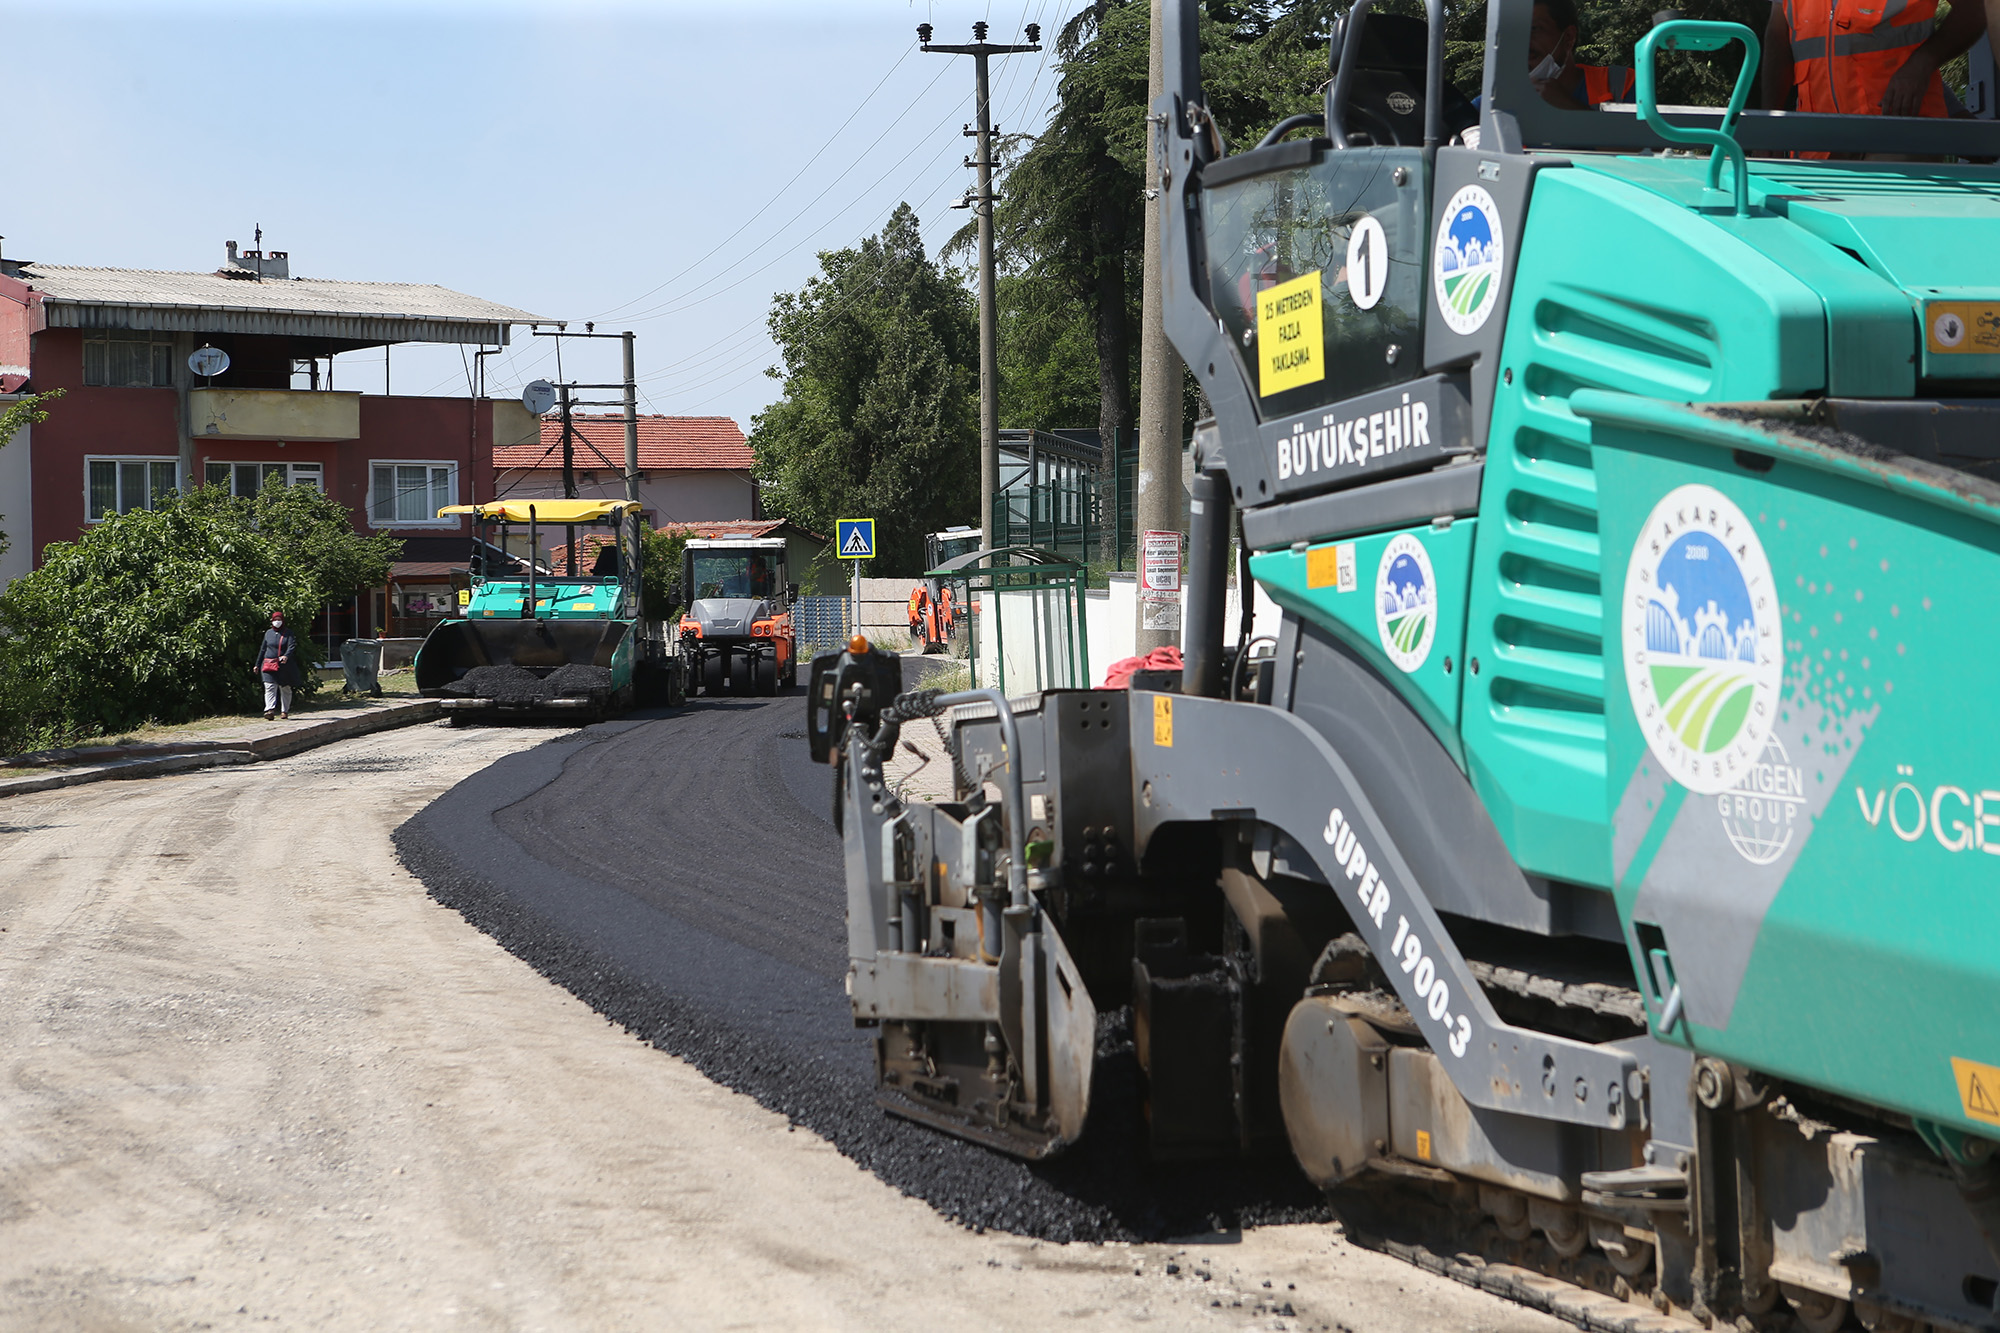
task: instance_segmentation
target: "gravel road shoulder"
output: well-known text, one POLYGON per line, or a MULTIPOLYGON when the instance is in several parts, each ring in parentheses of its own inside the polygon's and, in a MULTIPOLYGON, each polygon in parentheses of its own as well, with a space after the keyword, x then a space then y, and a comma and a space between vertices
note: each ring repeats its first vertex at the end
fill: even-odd
POLYGON ((0 1206, 0 1329, 395 1328, 866 1328, 975 1323, 984 1328, 1125 1327, 1547 1330, 1561 1326, 1347 1245, 1327 1226, 1269 1228, 1176 1245, 1056 1245, 969 1232, 882 1184, 816 1137, 625 1034, 437 904, 395 863, 388 832, 460 777, 556 733, 418 728, 259 765, 16 797, 0 813, 0 1206))

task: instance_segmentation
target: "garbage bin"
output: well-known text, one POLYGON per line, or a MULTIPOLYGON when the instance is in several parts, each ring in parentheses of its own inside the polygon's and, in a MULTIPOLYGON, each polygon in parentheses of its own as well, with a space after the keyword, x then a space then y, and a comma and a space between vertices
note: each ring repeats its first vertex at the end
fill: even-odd
POLYGON ((349 692, 380 696, 379 678, 382 656, 381 640, 374 639, 351 639, 345 641, 341 648, 341 661, 344 674, 344 686, 349 692))

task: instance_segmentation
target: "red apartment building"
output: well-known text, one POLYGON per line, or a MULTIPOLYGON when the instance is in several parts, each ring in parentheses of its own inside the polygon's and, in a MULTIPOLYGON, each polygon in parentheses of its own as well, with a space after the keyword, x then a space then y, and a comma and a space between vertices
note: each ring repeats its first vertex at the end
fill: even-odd
POLYGON ((443 612, 450 568, 465 565, 470 535, 465 519, 438 520, 438 507, 492 498, 494 445, 538 437, 538 423, 516 401, 387 395, 343 389, 334 383, 334 355, 402 343, 507 344, 512 325, 554 322, 438 286, 290 277, 286 253, 239 252, 231 241, 226 262, 213 272, 171 272, 57 265, 0 258, 0 393, 66 390, 29 437, 31 494, 27 518, 8 505, 8 532, 39 554, 48 542, 70 540, 107 515, 149 505, 167 491, 212 482, 249 494, 271 476, 321 489, 347 506, 358 531, 386 531, 404 540, 403 562, 391 587, 360 598, 315 629, 330 635, 424 632, 425 625, 400 624, 409 596, 421 604, 417 622, 443 612), (196 375, 189 359, 201 347, 226 353, 227 368, 211 376, 196 375))

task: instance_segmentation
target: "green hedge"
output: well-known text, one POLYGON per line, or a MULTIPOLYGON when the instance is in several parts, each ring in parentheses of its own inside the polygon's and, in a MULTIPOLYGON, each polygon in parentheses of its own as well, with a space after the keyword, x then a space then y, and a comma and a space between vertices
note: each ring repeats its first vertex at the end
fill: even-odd
MULTIPOLYGON (((304 639, 316 611, 329 600, 344 600, 356 586, 380 583, 401 544, 389 538, 357 536, 343 507, 310 489, 273 483, 254 501, 232 498, 217 486, 166 498, 153 510, 134 510, 90 527, 77 541, 44 547, 42 565, 0 592, 0 754, 63 745, 152 723, 176 723, 210 715, 254 711, 262 702, 254 653, 273 609, 304 639)), ((304 688, 309 693, 318 683, 307 670, 304 688)))

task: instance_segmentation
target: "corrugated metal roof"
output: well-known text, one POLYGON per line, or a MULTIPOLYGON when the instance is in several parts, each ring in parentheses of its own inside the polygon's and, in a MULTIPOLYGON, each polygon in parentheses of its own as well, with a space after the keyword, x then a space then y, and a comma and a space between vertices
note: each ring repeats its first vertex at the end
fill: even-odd
POLYGON ((264 280, 213 273, 136 270, 34 263, 20 267, 19 278, 43 294, 50 327, 100 327, 217 332, 271 333, 407 341, 505 341, 508 325, 555 321, 436 285, 301 278, 264 280))
MULTIPOLYGON (((739 426, 731 418, 643 415, 638 418, 639 467, 643 470, 715 469, 749 471, 756 460, 739 426)), ((574 446, 575 465, 586 470, 608 469, 622 472, 624 456, 624 423, 621 415, 576 415, 572 417, 577 437, 574 446)), ((495 470, 560 470, 562 459, 562 433, 559 419, 543 419, 540 443, 494 447, 495 470)))

